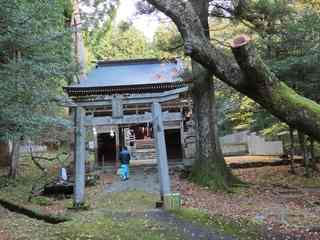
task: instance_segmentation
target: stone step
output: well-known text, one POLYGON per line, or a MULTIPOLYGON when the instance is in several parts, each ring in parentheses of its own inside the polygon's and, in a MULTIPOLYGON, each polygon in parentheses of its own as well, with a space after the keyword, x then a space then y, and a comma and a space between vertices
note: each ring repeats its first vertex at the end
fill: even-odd
POLYGON ((154 152, 155 153, 141 154, 138 153, 134 154, 134 155, 132 159, 135 160, 143 160, 152 159, 156 159, 156 153, 154 152))
POLYGON ((143 139, 139 140, 136 140, 136 149, 147 149, 154 148, 155 146, 154 140, 152 139, 143 139))
POLYGON ((143 160, 152 159, 156 159, 156 151, 154 146, 150 146, 149 148, 136 148, 133 153, 133 160, 136 159, 143 160))

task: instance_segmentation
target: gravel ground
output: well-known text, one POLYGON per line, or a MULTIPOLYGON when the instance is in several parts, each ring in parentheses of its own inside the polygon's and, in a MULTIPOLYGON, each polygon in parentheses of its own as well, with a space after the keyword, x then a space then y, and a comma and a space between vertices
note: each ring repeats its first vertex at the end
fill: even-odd
POLYGON ((114 181, 111 185, 106 186, 105 191, 108 192, 114 192, 137 191, 142 191, 150 193, 159 193, 160 189, 159 182, 159 177, 157 172, 157 168, 153 167, 145 167, 139 166, 141 167, 130 167, 129 178, 130 179, 126 181, 122 181, 121 182, 120 177, 116 177, 114 181))

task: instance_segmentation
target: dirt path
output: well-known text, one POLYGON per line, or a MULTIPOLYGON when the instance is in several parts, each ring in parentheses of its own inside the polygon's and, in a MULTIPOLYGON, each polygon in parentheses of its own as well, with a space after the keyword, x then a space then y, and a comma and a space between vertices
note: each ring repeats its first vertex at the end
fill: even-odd
POLYGON ((157 209, 153 209, 142 213, 122 212, 109 212, 112 216, 113 220, 117 221, 122 220, 127 220, 132 218, 135 219, 141 219, 150 220, 159 224, 167 231, 171 231, 178 232, 184 240, 195 240, 199 239, 214 240, 233 240, 237 239, 228 236, 224 236, 216 232, 214 232, 208 228, 199 224, 177 218, 174 214, 169 213, 169 212, 157 209))
POLYGON ((156 221, 160 222, 169 229, 172 228, 176 231, 180 232, 184 237, 184 239, 189 240, 205 239, 208 240, 232 240, 236 239, 228 236, 224 236, 207 228, 200 225, 201 224, 194 223, 180 219, 179 219, 175 216, 174 215, 164 211, 159 211, 155 212, 151 212, 146 216, 156 221))
POLYGON ((156 167, 152 166, 148 167, 141 166, 137 167, 130 167, 129 180, 127 181, 121 181, 119 177, 115 177, 113 182, 112 184, 105 187, 105 191, 110 193, 111 192, 115 192, 138 191, 143 191, 149 193, 159 193, 160 188, 159 183, 159 179, 156 167))
MULTIPOLYGON (((151 209, 142 213, 126 212, 116 213, 112 213, 114 218, 119 218, 126 219, 132 217, 136 217, 144 219, 148 219, 156 222, 161 224, 168 231, 175 231, 180 233, 183 237, 183 239, 190 240, 204 239, 209 240, 229 240, 236 239, 227 236, 223 236, 199 224, 177 218, 174 214, 170 214, 169 212, 157 209, 151 209)), ((110 193, 116 192, 117 193, 121 192, 134 191, 141 191, 154 194, 158 194, 160 189, 159 184, 159 178, 156 167, 132 167, 130 177, 128 181, 121 181, 120 178, 116 177, 111 185, 105 187, 105 192, 110 193)))

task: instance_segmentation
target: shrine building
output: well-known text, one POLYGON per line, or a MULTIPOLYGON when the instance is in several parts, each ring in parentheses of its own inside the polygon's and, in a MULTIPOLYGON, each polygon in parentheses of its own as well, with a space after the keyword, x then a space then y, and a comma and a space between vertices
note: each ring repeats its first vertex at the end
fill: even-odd
POLYGON ((182 78, 184 68, 180 60, 174 59, 160 61, 156 59, 133 59, 135 60, 97 61, 95 68, 88 73, 87 77, 83 79, 77 84, 71 85, 64 88, 69 98, 69 107, 76 106, 84 109, 83 124, 87 131, 93 131, 97 164, 115 164, 117 160, 120 146, 127 146, 132 156, 132 163, 157 163, 157 147, 155 141, 153 125, 156 119, 151 106, 155 103, 159 103, 162 117, 166 151, 168 163, 183 163, 188 156, 187 149, 188 125, 191 115, 191 100, 188 86, 190 82, 182 78))

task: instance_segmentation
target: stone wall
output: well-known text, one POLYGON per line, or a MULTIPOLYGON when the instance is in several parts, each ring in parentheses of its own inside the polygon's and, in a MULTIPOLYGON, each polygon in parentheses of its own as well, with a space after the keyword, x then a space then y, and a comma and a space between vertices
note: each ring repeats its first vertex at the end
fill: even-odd
POLYGON ((238 133, 227 135, 220 138, 223 153, 226 155, 237 155, 241 154, 256 155, 279 155, 283 154, 283 145, 281 141, 267 141, 262 137, 248 131, 244 131, 238 133))
POLYGON ((282 141, 266 141, 261 137, 254 134, 251 134, 249 138, 248 139, 248 150, 250 155, 282 155, 283 153, 283 145, 282 141))
MULTIPOLYGON (((283 155, 283 145, 281 141, 267 141, 262 137, 248 131, 244 131, 238 133, 227 135, 220 138, 220 142, 223 154, 226 156, 235 155, 283 155)), ((187 131, 183 134, 185 135, 184 144, 185 158, 184 162, 188 165, 191 164, 195 156, 196 149, 195 142, 194 123, 191 121, 187 123, 187 131)))

